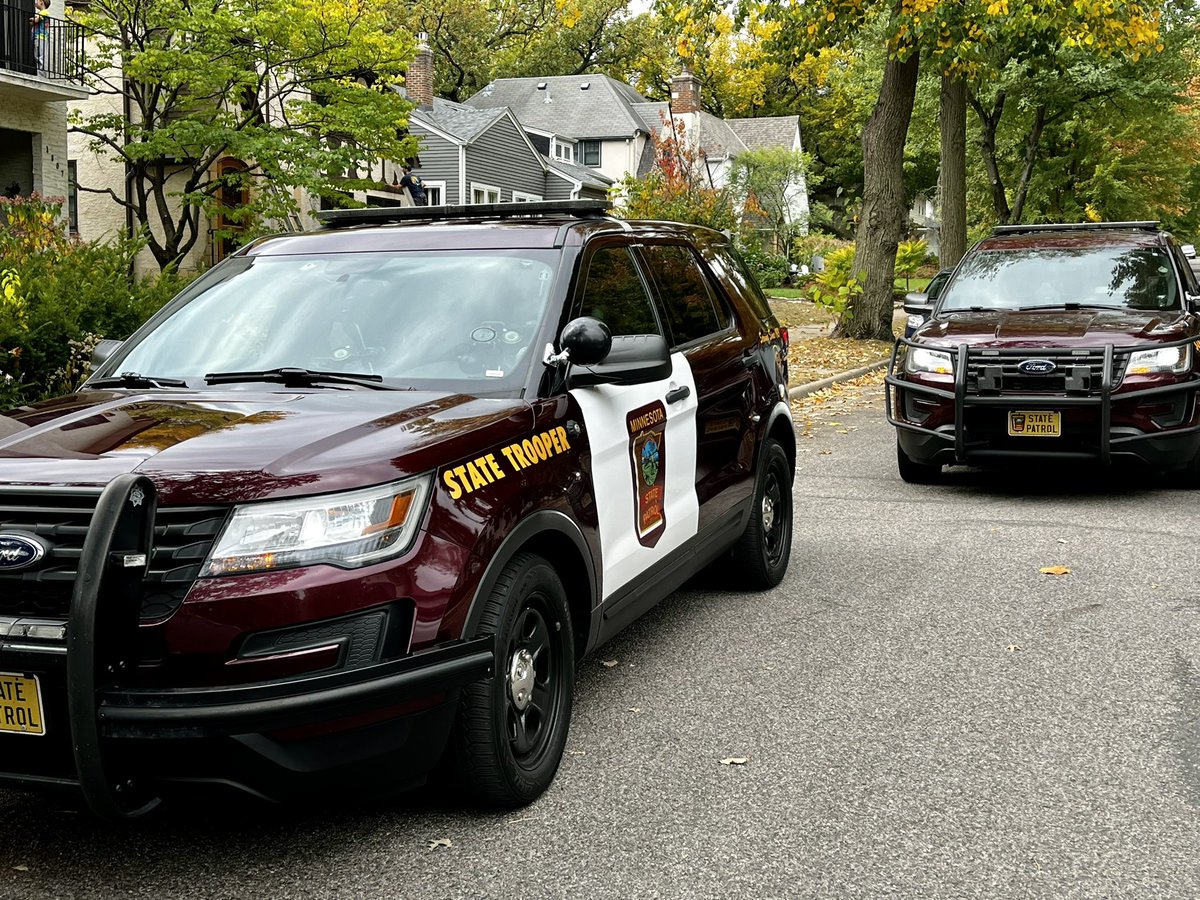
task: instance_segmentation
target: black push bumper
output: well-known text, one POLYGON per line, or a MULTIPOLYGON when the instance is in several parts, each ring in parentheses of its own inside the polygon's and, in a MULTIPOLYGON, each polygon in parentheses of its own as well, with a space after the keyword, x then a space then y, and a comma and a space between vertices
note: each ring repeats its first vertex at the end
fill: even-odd
MULTIPOLYGON (((298 764, 294 753, 262 736, 276 731, 356 720, 383 711, 406 717, 405 706, 414 709, 406 728, 393 729, 392 738, 430 746, 438 741, 436 735, 421 733, 421 724, 433 722, 444 738, 458 689, 493 673, 493 640, 484 637, 354 669, 245 685, 204 688, 157 689, 134 686, 129 675, 137 670, 137 633, 143 580, 150 555, 156 502, 154 485, 142 476, 121 475, 106 487, 96 506, 80 558, 66 631, 66 646, 33 648, 49 662, 47 676, 67 698, 58 720, 69 726, 70 750, 76 778, 7 771, 0 760, 0 783, 32 787, 76 787, 96 814, 116 819, 139 815, 158 805, 157 771, 147 779, 145 762, 180 750, 202 758, 210 749, 229 745, 266 747, 259 755, 273 755, 294 773, 318 768, 312 756, 298 764)), ((340 759, 371 748, 349 739, 339 749, 340 759)))
MULTIPOLYGON (((1157 432, 1112 427, 1113 403, 1119 401, 1171 398, 1182 393, 1194 394, 1200 390, 1200 377, 1194 375, 1180 382, 1114 393, 1114 358, 1150 346, 1122 347, 1105 345, 1099 392, 1061 393, 995 392, 968 391, 968 345, 962 344, 953 350, 938 348, 954 356, 954 387, 951 391, 897 377, 897 360, 902 346, 928 347, 902 337, 894 345, 885 384, 886 419, 899 430, 901 446, 909 457, 921 463, 966 464, 1012 458, 1031 458, 1097 460, 1107 466, 1115 456, 1134 457, 1156 467, 1184 464, 1200 452, 1200 424, 1174 427, 1157 432), (1009 451, 974 442, 966 421, 966 410, 979 407, 1034 409, 1088 408, 1099 412, 1093 451, 1040 450, 1032 447, 1009 451), (954 402, 953 424, 930 428, 897 418, 893 391, 908 391, 924 397, 954 402)), ((1192 337, 1151 346, 1156 349, 1191 344, 1192 337)), ((1037 347, 1006 352, 1028 356, 1038 353, 1037 347)))

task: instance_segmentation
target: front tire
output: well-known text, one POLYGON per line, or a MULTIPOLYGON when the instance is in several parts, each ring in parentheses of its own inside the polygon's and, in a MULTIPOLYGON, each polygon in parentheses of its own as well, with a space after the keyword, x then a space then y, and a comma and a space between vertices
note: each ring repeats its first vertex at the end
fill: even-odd
POLYGON ((745 531, 733 550, 734 563, 738 565, 738 579, 740 584, 755 590, 769 589, 779 584, 787 570, 790 557, 793 507, 792 498, 793 473, 786 454, 778 442, 769 438, 763 448, 763 462, 760 476, 755 490, 750 520, 745 531))
POLYGON ((509 808, 527 805, 543 793, 552 781, 564 752, 571 712, 575 670, 573 631, 565 589, 554 568, 542 556, 523 552, 507 564, 487 601, 480 622, 480 634, 495 636, 495 673, 491 679, 464 687, 452 739, 459 778, 470 793, 486 805, 509 808))
POLYGON ((898 469, 900 476, 904 482, 912 484, 935 484, 941 482, 942 470, 942 465, 920 463, 910 458, 903 450, 898 439, 896 448, 898 469))

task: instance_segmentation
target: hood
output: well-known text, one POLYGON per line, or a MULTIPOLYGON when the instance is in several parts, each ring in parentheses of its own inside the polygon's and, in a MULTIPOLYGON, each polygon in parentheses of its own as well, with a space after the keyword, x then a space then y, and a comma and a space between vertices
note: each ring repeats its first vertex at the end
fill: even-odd
POLYGON ((309 392, 86 392, 0 414, 0 484, 101 486, 123 472, 137 472, 153 478, 165 501, 218 503, 346 489, 384 482, 425 471, 532 428, 532 412, 524 401, 430 392, 329 390, 309 392))
POLYGON ((964 343, 973 346, 996 348, 1017 347, 1048 348, 1077 348, 1101 346, 1111 343, 1117 346, 1179 339, 1189 333, 1190 315, 1176 311, 1098 310, 1056 310, 1009 311, 999 310, 942 312, 925 324, 914 336, 935 344, 954 346, 964 343))

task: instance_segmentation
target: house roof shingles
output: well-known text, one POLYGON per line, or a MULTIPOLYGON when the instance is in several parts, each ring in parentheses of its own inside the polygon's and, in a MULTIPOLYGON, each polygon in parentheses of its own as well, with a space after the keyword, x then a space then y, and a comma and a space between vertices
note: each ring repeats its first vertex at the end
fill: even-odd
POLYGON ((772 117, 733 119, 724 120, 728 127, 738 136, 748 149, 755 150, 770 147, 783 147, 789 149, 793 147, 799 125, 797 116, 777 116, 772 117))
POLYGON ((646 102, 645 98, 627 84, 602 74, 498 79, 467 100, 467 104, 477 109, 511 108, 518 121, 530 128, 579 139, 597 139, 625 137, 636 131, 647 131, 644 123, 633 107, 646 102))

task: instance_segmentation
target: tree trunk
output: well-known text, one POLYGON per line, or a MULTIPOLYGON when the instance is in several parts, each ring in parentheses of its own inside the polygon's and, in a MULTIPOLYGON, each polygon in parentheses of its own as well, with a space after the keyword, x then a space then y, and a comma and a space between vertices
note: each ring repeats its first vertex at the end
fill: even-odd
POLYGON ((941 227, 939 238, 939 262, 942 269, 955 266, 965 253, 967 236, 966 183, 966 87, 961 79, 944 75, 942 81, 939 118, 940 132, 939 194, 941 227))
POLYGON ((1013 210, 1012 222, 1020 224, 1027 198, 1029 185, 1037 159, 1040 142, 1046 123, 1046 108, 1043 104, 1036 108, 1034 121, 1027 136, 1025 159, 1019 182, 1013 210))
POLYGON ((916 93, 919 56, 915 52, 904 60, 888 59, 878 101, 862 135, 864 154, 864 190, 861 214, 856 236, 856 249, 853 271, 862 283, 861 273, 865 273, 865 284, 860 295, 851 299, 834 332, 834 336, 893 341, 893 295, 895 258, 907 215, 903 178, 903 151, 916 93))
POLYGON ((999 224, 1007 224, 1012 217, 996 155, 996 136, 1004 108, 1006 96, 1004 91, 999 91, 991 112, 986 111, 981 103, 973 94, 970 98, 971 105, 975 109, 981 125, 980 148, 992 193, 994 209, 999 224))

